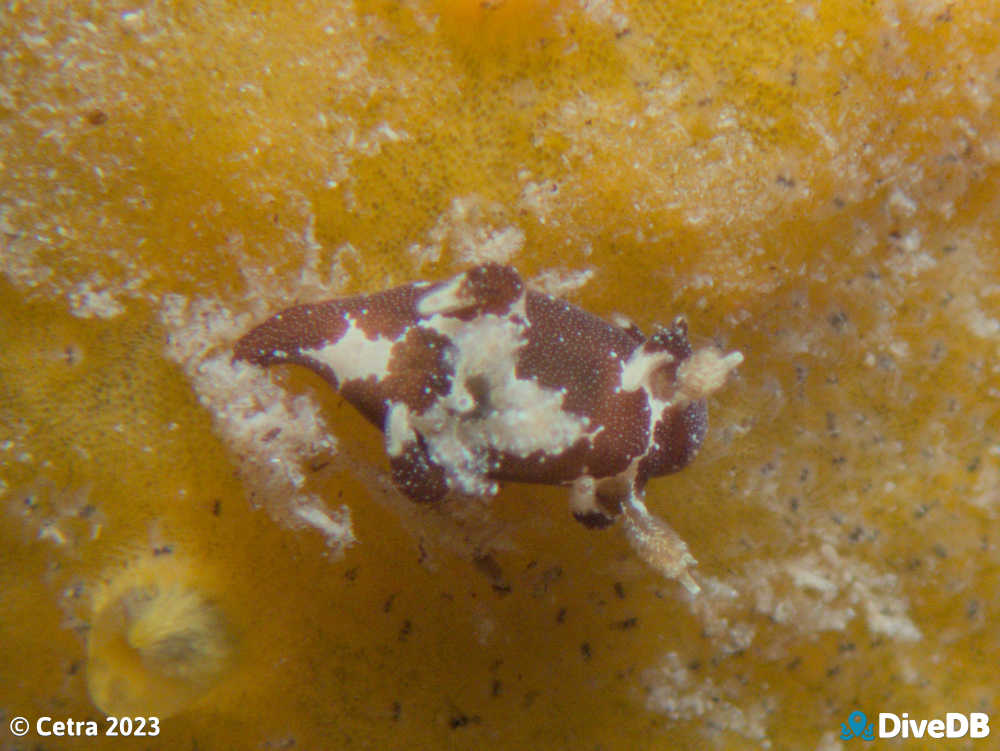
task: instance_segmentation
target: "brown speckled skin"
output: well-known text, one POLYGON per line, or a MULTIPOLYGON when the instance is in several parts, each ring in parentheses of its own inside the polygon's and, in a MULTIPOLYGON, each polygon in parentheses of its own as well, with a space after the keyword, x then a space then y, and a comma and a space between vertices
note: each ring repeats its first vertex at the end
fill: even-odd
MULTIPOLYGON (((380 429, 384 428, 387 400, 401 398, 392 390, 394 383, 354 382, 341 386, 333 372, 313 359, 299 354, 299 350, 317 348, 339 339, 348 327, 346 316, 351 316, 368 337, 373 339, 378 336, 395 339, 418 317, 416 303, 427 290, 413 283, 376 294, 357 296, 292 307, 273 316, 240 339, 235 347, 235 358, 263 366, 285 363, 299 364, 315 371, 341 392, 348 401, 380 429)), ((427 358, 427 353, 420 353, 410 362, 400 362, 398 372, 422 374, 429 379, 435 378, 438 373, 427 373, 421 361, 427 358)), ((407 358, 408 340, 400 349, 400 359, 407 358)))
MULTIPOLYGON (((642 454, 632 489, 640 493, 649 477, 679 470, 694 458, 706 431, 707 421, 704 400, 665 410, 656 425, 653 446, 649 445, 650 414, 646 392, 619 390, 623 363, 641 346, 648 352, 668 351, 676 358, 664 377, 672 381, 681 362, 692 354, 683 319, 646 340, 636 328, 621 328, 568 303, 525 288, 515 270, 492 263, 466 271, 462 288, 467 304, 440 314, 466 323, 486 314, 509 317, 526 327, 526 341, 517 353, 515 377, 535 381, 539 386, 564 391, 562 409, 605 428, 592 438, 582 438, 560 453, 535 452, 525 457, 490 450, 488 476, 493 480, 567 485, 585 474, 599 480, 621 474, 642 454), (523 296, 526 321, 513 309, 523 296)), ((369 420, 383 431, 391 404, 404 403, 413 414, 422 414, 452 389, 454 353, 449 338, 423 324, 429 319, 418 311, 420 300, 452 283, 452 279, 438 284, 412 283, 383 292, 294 307, 276 315, 245 335, 237 344, 234 358, 265 366, 280 363, 298 363, 318 372, 369 420), (393 341, 388 376, 340 383, 330 368, 298 352, 338 341, 348 328, 347 315, 372 340, 379 336, 393 341)), ((391 460, 393 478, 400 490, 415 500, 428 501, 442 497, 449 489, 446 470, 431 460, 422 435, 391 460)), ((604 513, 576 515, 581 521, 601 526, 604 520, 596 518, 617 512, 615 499, 598 499, 604 513)), ((477 406, 489 410, 488 398, 477 406)), ((475 396, 476 383, 466 385, 475 396)))

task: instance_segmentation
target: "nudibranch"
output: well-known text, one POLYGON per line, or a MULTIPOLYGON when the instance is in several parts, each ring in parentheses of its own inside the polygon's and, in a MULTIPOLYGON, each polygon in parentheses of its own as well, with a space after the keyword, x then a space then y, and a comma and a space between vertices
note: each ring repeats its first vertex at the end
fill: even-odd
POLYGON ((699 589, 685 569, 695 563, 685 544, 667 525, 647 512, 642 497, 648 478, 682 470, 696 455, 707 431, 706 396, 723 385, 729 372, 743 361, 738 351, 725 355, 710 347, 693 352, 683 317, 646 338, 633 323, 612 324, 569 303, 527 288, 515 268, 487 263, 439 283, 415 282, 377 293, 296 306, 279 313, 240 338, 234 358, 262 366, 284 363, 300 364, 322 376, 384 434, 392 478, 399 491, 415 501, 434 502, 452 491, 481 497, 496 494, 500 481, 569 485, 572 515, 589 527, 606 527, 622 514, 628 538, 642 557, 668 577, 679 579, 693 594, 699 589))

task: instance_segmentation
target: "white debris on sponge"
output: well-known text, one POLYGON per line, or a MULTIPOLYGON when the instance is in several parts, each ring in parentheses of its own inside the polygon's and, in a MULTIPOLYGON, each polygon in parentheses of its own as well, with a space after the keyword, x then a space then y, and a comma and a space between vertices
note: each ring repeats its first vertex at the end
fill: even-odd
POLYGON ((750 690, 744 684, 734 681, 721 685, 707 675, 701 675, 685 666, 676 652, 667 652, 657 666, 643 671, 641 679, 646 691, 646 705, 649 710, 664 715, 674 721, 701 720, 700 725, 708 733, 719 736, 726 730, 751 740, 763 742, 766 738, 765 718, 774 711, 773 702, 759 693, 759 687, 753 687, 754 697, 747 696, 750 690))
POLYGON ((708 576, 698 579, 703 586, 703 595, 691 602, 702 624, 704 632, 730 652, 747 650, 756 636, 750 623, 746 623, 746 598, 751 599, 753 611, 803 636, 848 629, 857 618, 862 618, 871 633, 909 643, 920 641, 923 635, 909 615, 907 602, 899 592, 899 578, 893 573, 879 571, 869 563, 841 554, 831 544, 821 544, 817 550, 793 558, 756 560, 748 564, 742 574, 719 580, 708 576))
POLYGON ((554 297, 563 297, 584 287, 595 275, 595 271, 591 269, 573 270, 563 270, 551 269, 542 272, 531 279, 530 284, 531 288, 554 297))
POLYGON ((203 299, 192 301, 178 295, 168 295, 161 309, 161 319, 169 334, 166 356, 181 366, 188 377, 201 403, 213 416, 216 429, 230 448, 239 466, 241 477, 253 494, 277 521, 295 528, 307 524, 323 533, 330 548, 338 554, 355 541, 349 510, 346 506, 331 512, 308 491, 304 461, 319 454, 332 454, 337 442, 327 427, 318 404, 308 395, 292 396, 274 382, 267 372, 245 363, 232 361, 232 344, 250 325, 249 316, 236 316, 217 301, 203 299))
MULTIPOLYGON (((872 634, 911 644, 922 640, 922 634, 909 616, 906 600, 899 593, 899 577, 892 572, 881 572, 869 563, 841 554, 830 544, 821 544, 816 551, 792 558, 760 560, 748 565, 744 574, 720 579, 709 576, 701 577, 702 595, 691 600, 691 608, 702 625, 702 633, 714 643, 716 658, 745 653, 753 644, 757 632, 753 624, 761 615, 802 637, 814 637, 822 632, 843 631, 861 617, 872 634), (753 603, 748 613, 747 598, 753 603)), ((675 721, 696 721, 712 736, 727 730, 767 744, 766 718, 774 715, 773 701, 764 692, 764 686, 734 681, 720 682, 686 665, 687 660, 675 652, 668 652, 654 665, 642 671, 640 679, 646 695, 646 708, 675 721)), ((785 658, 788 641, 780 638, 756 645, 762 657, 775 661, 785 658)))
POLYGON ((428 233, 428 242, 413 244, 407 251, 417 259, 419 264, 438 263, 446 249, 454 254, 455 262, 460 265, 469 265, 488 262, 508 263, 523 249, 526 237, 521 228, 508 222, 507 212, 502 205, 473 194, 454 198, 448 209, 441 214, 434 226, 428 233))
POLYGON ((114 296, 109 289, 95 289, 95 283, 91 281, 84 281, 77 284, 67 294, 71 312, 75 316, 81 318, 93 318, 110 319, 124 312, 125 308, 114 296))
POLYGON ((343 506, 331 514, 319 498, 311 496, 311 504, 298 507, 295 511, 295 515, 311 526, 323 533, 329 547, 339 551, 355 540, 349 507, 343 506))
POLYGON ((768 614, 778 623, 786 624, 803 633, 845 629, 854 618, 862 615, 871 633, 909 642, 919 641, 923 636, 907 613, 906 601, 898 593, 898 577, 891 572, 880 573, 870 564, 838 554, 832 545, 824 544, 816 551, 786 561, 761 561, 753 566, 746 580, 738 586, 753 593, 756 611, 768 614))

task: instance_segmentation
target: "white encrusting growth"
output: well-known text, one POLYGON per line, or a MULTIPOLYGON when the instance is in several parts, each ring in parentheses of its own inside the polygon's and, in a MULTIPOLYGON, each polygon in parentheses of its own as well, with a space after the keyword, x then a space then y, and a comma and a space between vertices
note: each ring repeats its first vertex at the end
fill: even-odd
POLYGON ((332 370, 341 384, 349 381, 373 378, 381 382, 388 374, 391 351, 395 341, 380 336, 370 340, 350 316, 346 316, 349 326, 341 337, 318 348, 304 348, 299 350, 299 354, 313 359, 332 370))
POLYGON ((234 362, 226 345, 247 328, 246 316, 233 315, 221 302, 205 299, 190 300, 179 295, 168 295, 159 313, 169 336, 165 354, 184 369, 202 405, 212 413, 216 428, 235 457, 241 476, 273 518, 296 529, 304 522, 320 527, 331 550, 338 555, 355 541, 349 510, 345 505, 328 511, 307 489, 308 479, 302 458, 336 452, 336 440, 327 427, 320 405, 306 394, 291 396, 262 371, 245 363, 234 362), (323 510, 327 523, 308 509, 323 510))
POLYGON ((338 549, 344 545, 349 544, 355 540, 352 528, 350 510, 346 505, 331 514, 317 497, 309 496, 311 504, 302 506, 295 509, 295 515, 308 524, 323 533, 330 548, 338 549))
POLYGON ((125 308, 108 287, 100 289, 102 280, 98 277, 77 283, 68 293, 71 312, 74 316, 82 318, 93 318, 110 319, 124 312, 125 308))

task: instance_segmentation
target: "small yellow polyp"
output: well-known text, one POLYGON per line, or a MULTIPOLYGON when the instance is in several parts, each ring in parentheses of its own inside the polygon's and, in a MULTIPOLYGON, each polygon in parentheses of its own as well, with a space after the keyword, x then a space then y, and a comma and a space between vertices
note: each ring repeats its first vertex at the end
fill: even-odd
POLYGON ((94 615, 89 634, 87 670, 88 689, 92 700, 103 712, 115 715, 154 715, 163 717, 175 714, 196 701, 228 670, 232 655, 232 640, 221 611, 208 595, 192 584, 190 570, 172 560, 143 560, 128 568, 94 598, 94 615))

